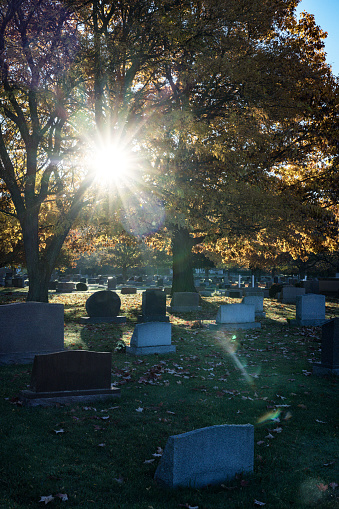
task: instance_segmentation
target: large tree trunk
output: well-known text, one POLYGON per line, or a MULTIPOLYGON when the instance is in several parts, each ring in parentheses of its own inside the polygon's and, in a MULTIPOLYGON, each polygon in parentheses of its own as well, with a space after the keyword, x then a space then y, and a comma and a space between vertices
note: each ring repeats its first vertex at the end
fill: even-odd
POLYGON ((40 258, 39 251, 38 224, 38 214, 33 212, 26 213, 24 218, 22 218, 21 223, 23 234, 27 271, 29 280, 29 289, 27 299, 27 301, 31 301, 48 302, 48 285, 51 275, 48 270, 48 264, 42 262, 40 258))
POLYGON ((184 228, 177 228, 173 230, 172 241, 173 267, 173 273, 172 294, 175 292, 197 292, 194 283, 192 261, 192 247, 196 244, 195 239, 191 237, 188 230, 184 228))

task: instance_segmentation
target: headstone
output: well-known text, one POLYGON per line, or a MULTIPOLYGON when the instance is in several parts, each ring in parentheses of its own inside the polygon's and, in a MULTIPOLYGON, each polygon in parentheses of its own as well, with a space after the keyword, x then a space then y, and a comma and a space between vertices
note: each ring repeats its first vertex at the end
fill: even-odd
POLYGON ((239 289, 235 290, 236 289, 229 289, 227 293, 227 295, 231 298, 241 298, 243 294, 243 290, 239 289))
POLYGON ((305 288, 301 288, 292 286, 283 286, 281 293, 280 300, 282 303, 295 304, 296 304, 296 297, 301 295, 305 295, 305 288))
POLYGON ((74 289, 74 283, 72 282, 58 282, 56 286, 56 291, 59 293, 72 293, 74 289))
POLYGON ((242 303, 245 304, 254 305, 255 309, 255 317, 258 318, 263 318, 267 315, 266 314, 263 310, 263 303, 264 299, 263 295, 245 295, 245 297, 243 297, 242 303))
POLYGON ((302 288, 305 288, 305 293, 308 294, 310 293, 315 294, 319 294, 319 281, 315 279, 308 279, 310 280, 305 280, 300 283, 302 288))
POLYGON ((319 278, 319 293, 326 295, 335 297, 339 296, 339 279, 337 278, 319 278))
POLYGON ((178 435, 174 435, 169 437, 159 464, 155 473, 155 480, 160 484, 170 488, 189 487, 197 489, 210 485, 219 484, 233 478, 239 473, 253 472, 254 458, 254 425, 247 424, 245 425, 217 425, 199 429, 178 435))
POLYGON ((254 295, 255 296, 264 296, 264 290, 257 287, 253 288, 252 287, 248 287, 242 290, 244 296, 254 295))
POLYGON ((108 397, 120 395, 120 390, 111 387, 111 374, 112 356, 111 352, 92 352, 80 350, 71 350, 51 354, 35 356, 31 376, 30 390, 22 391, 21 396, 23 402, 31 406, 44 405, 49 405, 57 403, 66 403, 79 401, 103 399, 108 397))
POLYGON ((313 373, 317 375, 323 375, 332 374, 339 375, 339 318, 335 318, 328 321, 322 326, 321 360, 321 362, 313 364, 313 373))
POLYGON ((122 287, 121 290, 121 294, 136 294, 137 292, 137 288, 135 287, 122 287))
POLYGON ((97 278, 88 278, 88 283, 89 285, 98 284, 99 279, 97 278))
POLYGON ((255 305, 244 304, 240 303, 241 304, 230 304, 222 305, 219 307, 216 319, 216 324, 211 324, 209 328, 216 329, 240 329, 261 328, 261 322, 255 322, 255 305))
POLYGON ((36 302, 27 302, 25 303, 19 303, 5 304, 0 306, 0 364, 21 363, 31 363, 35 355, 60 351, 64 349, 64 308, 63 304, 52 304, 36 302))
POLYGON ((184 312, 197 311, 201 310, 201 306, 199 306, 199 294, 195 292, 175 292, 172 297, 170 311, 173 312, 184 312))
POLYGON ((146 323, 140 323, 136 325, 130 342, 130 346, 126 346, 126 353, 134 355, 161 354, 176 352, 176 347, 171 344, 171 324, 166 322, 148 322, 146 323))
POLYGON ((138 315, 138 322, 148 322, 152 321, 165 322, 169 321, 169 317, 166 314, 166 294, 163 290, 148 289, 142 293, 142 315, 138 315))
POLYGON ((319 326, 324 324, 326 320, 325 317, 325 296, 318 294, 305 294, 307 295, 297 296, 296 299, 296 319, 289 321, 290 325, 297 326, 319 326))
POLYGON ((108 277, 107 284, 108 290, 115 290, 116 288, 117 281, 115 277, 108 277))
POLYGON ((81 323, 126 323, 126 317, 122 316, 117 316, 120 310, 121 302, 120 298, 117 293, 109 290, 101 290, 92 294, 86 301, 86 310, 89 317, 83 317, 80 319, 81 323))
POLYGON ((24 278, 20 276, 15 276, 17 277, 13 277, 12 280, 13 287, 22 288, 24 288, 25 287, 24 278))

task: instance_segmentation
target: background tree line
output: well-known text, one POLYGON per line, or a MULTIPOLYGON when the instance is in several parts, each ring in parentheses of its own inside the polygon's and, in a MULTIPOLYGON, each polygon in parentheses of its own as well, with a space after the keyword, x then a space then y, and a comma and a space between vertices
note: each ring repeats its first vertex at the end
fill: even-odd
POLYGON ((241 257, 271 260, 285 252, 302 261, 310 254, 332 255, 338 248, 338 82, 325 60, 323 34, 311 15, 305 14, 298 21, 295 16, 296 0, 192 0, 84 1, 76 0, 0 0, 0 213, 2 250, 24 259, 30 282, 28 300, 48 301, 48 282, 63 249, 76 245, 85 251, 105 239, 112 246, 130 235, 159 249, 173 252, 173 291, 193 291, 192 251, 210 253, 224 261, 241 257), (94 163, 98 150, 110 144, 122 146, 132 162, 129 176, 114 184, 100 181, 94 163))

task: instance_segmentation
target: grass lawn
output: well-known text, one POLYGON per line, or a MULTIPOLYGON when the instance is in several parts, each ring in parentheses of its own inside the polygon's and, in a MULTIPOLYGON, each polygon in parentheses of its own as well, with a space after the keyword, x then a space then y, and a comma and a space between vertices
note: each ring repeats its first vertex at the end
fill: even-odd
MULTIPOLYGON (((338 377, 313 377, 312 362, 320 360, 321 327, 291 328, 286 318, 295 318, 295 307, 265 298, 266 318, 261 320, 262 329, 224 332, 210 331, 206 325, 215 319, 219 304, 240 300, 218 297, 204 298, 201 312, 170 315, 172 326, 172 343, 178 348, 175 354, 138 357, 127 356, 121 346, 130 340, 141 306, 141 295, 122 295, 121 314, 128 316, 126 325, 80 325, 79 318, 85 315, 85 303, 90 293, 56 294, 51 292, 50 302, 62 302, 65 307, 65 347, 71 349, 88 349, 113 352, 112 382, 121 388, 121 398, 96 404, 63 406, 48 408, 27 408, 18 404, 17 396, 30 382, 31 365, 0 366, 0 509, 15 509, 50 507, 98 509, 119 508, 165 509, 170 508, 228 509, 260 507, 279 509, 312 507, 339 508, 339 445, 338 434, 339 416, 338 377), (213 487, 171 490, 160 488, 153 479, 161 451, 165 446, 169 436, 212 425, 249 423, 255 426, 254 472, 213 487)), ((25 300, 25 293, 19 289, 11 292, 0 290, 0 304, 25 300)), ((326 298, 326 318, 339 317, 339 300, 326 298)))

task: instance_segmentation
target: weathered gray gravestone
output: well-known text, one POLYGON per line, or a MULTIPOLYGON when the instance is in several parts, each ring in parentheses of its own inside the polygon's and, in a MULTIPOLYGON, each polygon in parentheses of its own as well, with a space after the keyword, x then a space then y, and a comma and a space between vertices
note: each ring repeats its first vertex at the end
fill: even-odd
POLYGON ((296 304, 296 297, 301 295, 305 295, 305 288, 301 288, 292 286, 284 286, 281 293, 280 300, 283 304, 284 303, 296 304))
POLYGON ((329 321, 322 325, 322 334, 321 357, 321 362, 313 364, 313 374, 320 375, 332 374, 339 375, 339 318, 334 319, 329 321))
POLYGON ((31 376, 30 389, 22 391, 21 398, 25 403, 31 406, 45 405, 106 398, 120 396, 120 390, 111 386, 111 372, 112 354, 108 352, 92 352, 80 350, 73 350, 35 356, 31 376))
POLYGON ((178 435, 170 436, 155 474, 157 482, 171 488, 182 487, 190 487, 199 488, 209 485, 219 484, 234 477, 237 473, 253 471, 254 457, 254 427, 249 424, 244 425, 218 425, 200 429, 178 435))
POLYGON ((83 317, 80 319, 81 323, 125 323, 127 319, 123 316, 118 316, 120 309, 121 301, 119 295, 115 292, 108 290, 101 290, 92 294, 86 301, 86 310, 89 317, 83 317))
POLYGON ((165 322, 169 321, 169 317, 166 314, 166 294, 163 290, 148 289, 142 293, 142 315, 138 315, 138 321, 141 322, 153 322, 151 321, 165 322))
POLYGON ((265 318, 266 314, 263 310, 263 306, 264 296, 262 295, 254 295, 249 294, 244 296, 242 302, 244 304, 254 305, 255 309, 255 317, 261 318, 265 318))
POLYGON ((240 329, 261 328, 261 322, 255 322, 255 305, 245 304, 240 303, 238 304, 230 304, 222 305, 219 307, 216 319, 216 324, 211 324, 210 327, 212 329, 240 329))
POLYGON ((136 325, 131 339, 130 346, 126 347, 126 353, 134 355, 161 354, 176 352, 176 347, 171 344, 171 324, 166 322, 148 322, 146 323, 140 323, 136 325))
POLYGON ((0 305, 0 364, 21 363, 27 363, 32 362, 36 354, 51 353, 63 350, 64 346, 64 308, 63 304, 52 304, 37 302, 28 302, 24 303, 16 303, 0 305))
POLYGON ((305 294, 307 295, 296 296, 296 319, 289 321, 290 325, 299 326, 318 326, 322 325, 326 322, 325 315, 325 295, 315 294, 305 294))
POLYGON ((201 306, 199 306, 199 294, 195 292, 175 292, 172 297, 170 311, 173 312, 185 312, 196 311, 201 310, 201 306))

